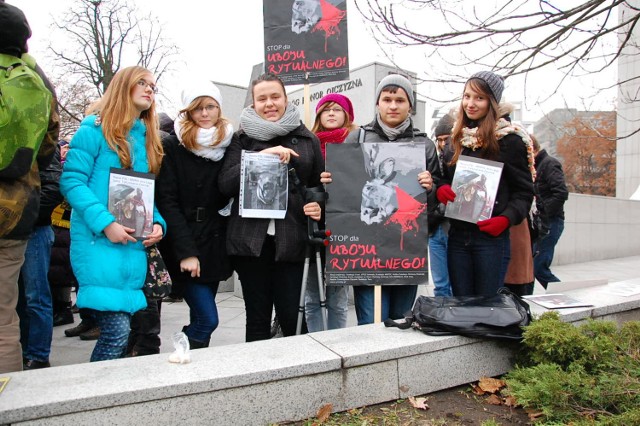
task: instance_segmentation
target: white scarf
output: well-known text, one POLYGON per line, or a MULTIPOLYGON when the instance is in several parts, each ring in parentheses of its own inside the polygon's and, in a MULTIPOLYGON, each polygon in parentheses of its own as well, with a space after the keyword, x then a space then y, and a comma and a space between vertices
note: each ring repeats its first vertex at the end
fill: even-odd
MULTIPOLYGON (((226 133, 224 138, 217 146, 211 146, 212 142, 216 136, 217 132, 217 128, 215 126, 208 129, 200 128, 199 127, 196 139, 197 147, 189 151, 196 155, 213 161, 218 161, 223 158, 226 148, 230 145, 233 134, 233 126, 229 123, 225 126, 226 133)), ((184 117, 185 116, 181 115, 174 121, 174 129, 180 143, 184 146, 182 139, 182 126, 181 122, 184 117)))

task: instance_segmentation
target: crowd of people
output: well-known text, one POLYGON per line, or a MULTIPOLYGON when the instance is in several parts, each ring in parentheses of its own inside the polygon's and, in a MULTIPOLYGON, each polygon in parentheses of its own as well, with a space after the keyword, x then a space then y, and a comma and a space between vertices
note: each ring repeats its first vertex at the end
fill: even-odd
MULTIPOLYGON (((288 99, 284 84, 275 74, 263 74, 250 84, 252 103, 241 112, 237 130, 225 116, 222 92, 210 81, 189 80, 181 88, 181 108, 175 121, 156 110, 156 76, 140 65, 119 69, 101 99, 91 106, 71 141, 57 141, 59 124, 55 107, 50 112, 49 127, 32 168, 21 187, 32 194, 16 225, 0 233, 0 372, 49 367, 52 327, 73 323, 71 288, 77 289, 76 302, 82 322, 64 333, 96 341, 91 362, 160 352, 161 299, 146 296, 142 289, 148 270, 147 249, 157 243, 173 282, 173 297, 185 299, 190 311, 183 330, 192 349, 208 347, 220 320, 215 300, 220 283, 236 272, 241 283, 246 311, 246 342, 270 339, 274 310, 284 336, 347 327, 348 287, 339 285, 323 289, 321 274, 308 273, 306 287, 302 284, 308 248, 307 221, 324 222, 324 203, 308 200, 299 188, 322 188, 331 191, 332 173, 325 169, 326 144, 421 142, 425 147, 425 168, 416 176, 428 206, 430 268, 438 297, 494 294, 503 285, 522 295, 533 292, 534 275, 543 285, 558 280, 548 268, 563 227, 562 205, 567 198, 561 166, 510 118, 508 105, 501 103, 505 80, 491 71, 480 71, 466 80, 459 108, 442 118, 434 130, 435 142, 415 126, 411 113, 416 108, 415 89, 407 78, 397 73, 384 77, 375 88, 375 115, 369 123, 358 127, 352 101, 343 94, 329 94, 318 101, 312 130, 303 125, 298 110, 288 99), (271 155, 286 165, 295 184, 288 184, 284 219, 246 217, 241 214, 242 156, 245 151, 271 155), (491 217, 474 223, 445 216, 446 205, 459 197, 451 186, 461 155, 503 163, 491 217), (113 167, 156 175, 154 210, 142 213, 150 232, 143 238, 135 239, 137 224, 122 223, 108 208, 109 176, 113 167), (548 238, 531 238, 529 217, 534 196, 538 210, 547 215, 550 231, 548 238), (304 320, 299 324, 299 303, 304 300, 304 320)), ((386 285, 382 287, 381 318, 402 318, 416 299, 417 285, 386 285)), ((2 10, 20 31, 1 32, 0 53, 22 56, 31 31, 19 9, 0 2, 2 10)), ((353 286, 358 325, 374 323, 374 291, 370 286, 353 286)), ((0 196, 4 197, 17 182, 1 179, 0 196)))

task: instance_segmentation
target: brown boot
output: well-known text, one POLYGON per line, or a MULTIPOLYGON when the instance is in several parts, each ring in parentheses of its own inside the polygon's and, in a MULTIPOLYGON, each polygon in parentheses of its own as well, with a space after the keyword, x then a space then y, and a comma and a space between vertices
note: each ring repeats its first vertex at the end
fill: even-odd
POLYGON ((64 332, 67 337, 76 337, 94 327, 95 326, 85 321, 80 321, 82 322, 75 327, 67 329, 64 332))
POLYGON ((99 338, 100 334, 100 328, 97 326, 95 326, 80 334, 79 336, 81 340, 96 340, 99 338))

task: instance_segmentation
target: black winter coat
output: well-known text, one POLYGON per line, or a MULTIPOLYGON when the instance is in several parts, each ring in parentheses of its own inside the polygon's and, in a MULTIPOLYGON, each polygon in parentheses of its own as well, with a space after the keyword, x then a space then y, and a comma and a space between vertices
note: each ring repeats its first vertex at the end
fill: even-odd
POLYGON ((535 158, 536 178, 535 186, 536 192, 536 203, 538 208, 545 216, 550 218, 557 217, 564 219, 564 211, 563 207, 565 202, 568 198, 568 191, 565 181, 565 176, 563 172, 561 163, 555 158, 551 156, 544 149, 539 151, 535 158))
MULTIPOLYGON (((498 158, 493 160, 503 163, 503 169, 501 175, 492 213, 492 217, 501 215, 507 217, 511 225, 520 224, 528 215, 533 199, 534 193, 532 177, 528 164, 527 149, 525 144, 520 137, 514 134, 509 134, 498 140, 500 149, 498 158)), ((453 149, 449 147, 444 153, 444 176, 438 186, 445 184, 451 184, 457 166, 449 164, 453 156, 453 149)), ((451 228, 462 228, 477 227, 477 224, 451 219, 451 228)), ((482 159, 483 149, 473 151, 469 148, 463 147, 461 154, 482 159)))
POLYGON ((225 241, 227 218, 217 212, 228 204, 228 198, 223 196, 218 189, 218 179, 223 161, 213 161, 197 156, 182 146, 174 134, 162 140, 165 153, 156 184, 156 205, 167 224, 167 234, 161 241, 160 249, 174 284, 174 292, 181 294, 181 283, 194 282, 213 284, 227 279, 232 272, 225 248, 225 241), (180 272, 180 261, 191 256, 198 257, 202 275, 198 278, 192 278, 189 273, 180 272))
MULTIPOLYGON (((302 184, 308 188, 320 186, 320 174, 325 168, 318 138, 302 124, 287 135, 265 141, 261 141, 251 138, 241 130, 235 133, 230 146, 227 151, 223 168, 220 178, 220 189, 225 196, 235 197, 227 233, 227 250, 230 255, 259 257, 266 236, 270 219, 243 218, 239 216, 240 164, 242 150, 258 152, 264 149, 279 145, 290 148, 298 153, 300 157, 292 157, 289 167, 294 168, 302 184)), ((305 257, 307 242, 307 218, 303 213, 304 198, 290 180, 288 187, 288 204, 285 219, 275 221, 276 234, 275 232, 276 261, 293 262, 302 262, 305 257)))

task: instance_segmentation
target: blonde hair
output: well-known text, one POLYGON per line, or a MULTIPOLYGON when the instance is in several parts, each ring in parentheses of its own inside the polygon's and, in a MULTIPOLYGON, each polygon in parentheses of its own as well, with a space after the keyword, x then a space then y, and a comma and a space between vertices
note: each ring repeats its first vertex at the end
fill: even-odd
MULTIPOLYGON (((498 116, 499 106, 492 93, 489 87, 484 80, 477 78, 471 78, 465 85, 465 90, 468 87, 486 97, 489 101, 489 108, 486 116, 480 119, 478 123, 477 137, 483 144, 483 158, 496 160, 500 149, 495 133, 498 116)), ((451 145, 454 152, 450 165, 455 164, 461 154, 462 146, 463 128, 471 125, 472 120, 467 117, 461 100, 457 116, 458 118, 453 129, 451 140, 451 145)))
POLYGON ((315 121, 313 127, 311 131, 315 134, 320 132, 328 130, 322 125, 321 120, 321 115, 324 110, 331 107, 336 106, 340 107, 343 111, 345 116, 345 120, 341 128, 347 129, 350 132, 359 127, 352 122, 348 112, 343 109, 338 103, 334 102, 325 102, 316 113, 315 121))
POLYGON ((139 66, 132 66, 120 70, 115 74, 102 98, 88 109, 87 114, 95 113, 100 115, 101 124, 103 133, 109 147, 117 153, 122 167, 128 169, 132 167, 130 144, 127 137, 137 118, 144 122, 146 129, 145 145, 149 171, 155 174, 159 172, 164 153, 160 138, 158 120, 156 109, 155 99, 147 110, 139 113, 133 101, 132 94, 136 87, 138 82, 147 75, 152 75, 151 71, 139 66))
MULTIPOLYGON (((192 117, 192 113, 197 109, 203 107, 208 98, 213 99, 208 96, 200 96, 195 99, 184 109, 180 111, 180 123, 182 126, 181 134, 182 142, 187 149, 192 150, 198 146, 197 141, 198 132, 200 128, 192 117)), ((216 103, 219 107, 219 113, 218 118, 214 124, 216 128, 215 138, 212 141, 210 146, 216 146, 227 137, 227 125, 229 121, 223 117, 221 108, 216 100, 216 103)))

